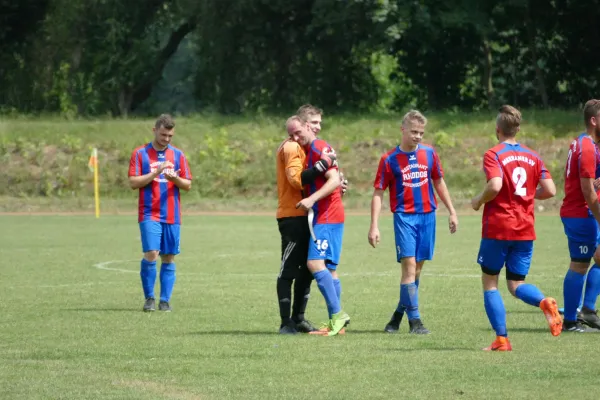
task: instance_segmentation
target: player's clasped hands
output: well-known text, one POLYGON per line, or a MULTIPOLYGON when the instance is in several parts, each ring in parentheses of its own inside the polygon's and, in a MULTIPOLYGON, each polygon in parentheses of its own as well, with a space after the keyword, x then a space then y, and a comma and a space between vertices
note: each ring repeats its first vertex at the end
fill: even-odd
POLYGON ((179 175, 180 174, 180 170, 173 171, 175 170, 170 169, 164 173, 165 178, 168 180, 172 180, 176 179, 179 175))
POLYGON ((156 170, 157 175, 159 175, 163 173, 165 169, 170 168, 171 168, 174 166, 170 161, 166 161, 161 163, 160 163, 156 170))

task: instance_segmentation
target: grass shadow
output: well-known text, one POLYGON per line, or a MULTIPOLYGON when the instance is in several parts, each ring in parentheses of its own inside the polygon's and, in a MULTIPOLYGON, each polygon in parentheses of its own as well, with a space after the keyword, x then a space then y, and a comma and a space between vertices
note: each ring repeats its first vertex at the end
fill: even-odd
POLYGON ((459 347, 418 347, 416 348, 396 348, 386 349, 386 351, 406 352, 427 351, 437 351, 441 352, 446 351, 466 351, 473 352, 477 351, 478 353, 482 349, 475 347, 471 348, 459 347))
POLYGON ((226 335, 237 336, 264 336, 275 335, 284 337, 285 336, 302 336, 302 334, 288 335, 281 335, 276 331, 247 331, 225 330, 217 330, 213 331, 200 331, 187 333, 186 335, 200 336, 221 335, 228 336, 226 335))
POLYGON ((82 312, 126 312, 141 313, 142 311, 136 308, 137 309, 127 308, 75 308, 71 309, 61 309, 61 311, 82 312))

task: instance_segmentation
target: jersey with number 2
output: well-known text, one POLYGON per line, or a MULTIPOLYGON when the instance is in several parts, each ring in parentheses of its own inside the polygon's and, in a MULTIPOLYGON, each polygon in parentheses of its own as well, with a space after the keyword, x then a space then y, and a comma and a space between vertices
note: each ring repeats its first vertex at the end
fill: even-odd
POLYGON ((502 178, 502 188, 495 198, 485 204, 482 221, 482 238, 506 240, 535 240, 536 236, 535 232, 534 197, 540 179, 550 179, 551 176, 538 154, 534 151, 520 144, 500 143, 487 151, 484 156, 484 170, 487 180, 497 177, 502 178))

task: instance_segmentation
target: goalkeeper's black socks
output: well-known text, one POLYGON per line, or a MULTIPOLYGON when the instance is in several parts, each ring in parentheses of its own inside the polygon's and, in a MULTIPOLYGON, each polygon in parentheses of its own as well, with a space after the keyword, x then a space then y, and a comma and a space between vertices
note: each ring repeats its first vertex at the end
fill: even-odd
POLYGON ((280 312, 280 316, 282 321, 282 325, 289 323, 290 319, 290 310, 292 290, 292 280, 277 278, 277 293, 280 312))
POLYGON ((313 279, 312 275, 309 271, 299 272, 299 277, 295 279, 294 284, 294 299, 292 309, 292 317, 295 322, 298 322, 304 320, 304 316, 310 295, 311 284, 313 279))

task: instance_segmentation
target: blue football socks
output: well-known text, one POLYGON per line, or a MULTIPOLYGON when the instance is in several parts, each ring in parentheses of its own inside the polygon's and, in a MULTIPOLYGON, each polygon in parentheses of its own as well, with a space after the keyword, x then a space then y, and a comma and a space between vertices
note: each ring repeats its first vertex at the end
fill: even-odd
POLYGON ((162 263, 160 271, 160 282, 161 286, 160 293, 160 300, 168 302, 170 300, 176 279, 176 274, 175 272, 176 268, 175 263, 162 263))
POLYGON ((585 286, 583 305, 587 308, 591 310, 596 310, 596 303, 597 299, 600 294, 600 268, 598 265, 594 264, 592 268, 588 271, 585 286))
POLYGON ((341 306, 341 283, 339 279, 333 279, 333 281, 334 287, 338 298, 338 302, 340 303, 341 306))
MULTIPOLYGON (((408 284, 401 284, 400 289, 400 299, 399 308, 405 310, 408 316, 409 320, 420 319, 420 316, 418 306, 418 289, 417 285, 413 282, 408 284)), ((398 313, 402 311, 397 309, 398 313)))
POLYGON ((145 298, 154 298, 154 286, 155 284, 157 271, 156 270, 156 261, 152 262, 142 259, 141 263, 140 274, 143 290, 145 298))
POLYGON ((331 273, 326 269, 313 273, 313 275, 317 283, 317 285, 323 296, 327 305, 329 316, 337 313, 341 311, 340 303, 339 302, 331 273))
POLYGON ((497 336, 507 336, 506 317, 506 313, 503 301, 499 291, 497 289, 493 290, 484 291, 484 304, 487 316, 497 336))
POLYGON ((518 286, 515 292, 517 298, 530 305, 537 307, 539 307, 541 302, 545 297, 541 291, 534 285, 525 283, 518 286))
POLYGON ((563 285, 564 301, 564 320, 573 322, 577 320, 577 308, 579 305, 581 300, 583 287, 585 282, 585 274, 580 274, 570 269, 569 269, 566 274, 563 285))

